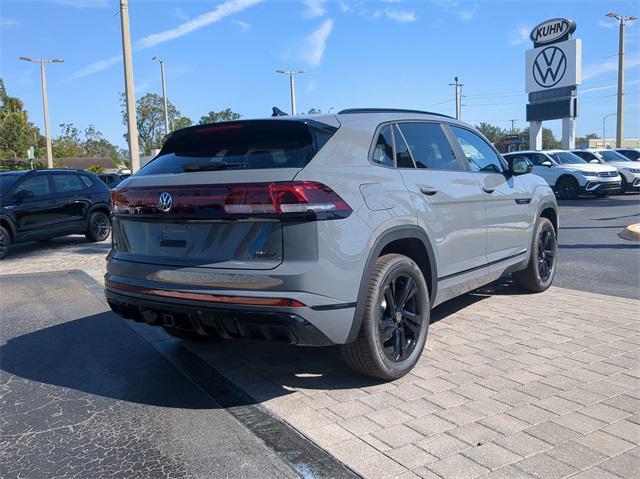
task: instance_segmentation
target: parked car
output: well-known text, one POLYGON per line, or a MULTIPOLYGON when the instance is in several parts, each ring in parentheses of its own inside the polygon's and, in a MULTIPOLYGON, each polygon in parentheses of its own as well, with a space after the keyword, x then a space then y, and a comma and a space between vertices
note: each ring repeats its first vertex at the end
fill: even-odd
POLYGON ((523 159, 510 166, 476 129, 446 116, 414 111, 352 108, 333 115, 247 120, 194 126, 171 133, 158 156, 113 191, 113 249, 108 258, 105 295, 113 311, 126 318, 162 327, 178 338, 216 336, 264 340, 301 345, 340 345, 345 361, 358 373, 385 379, 400 378, 415 366, 424 347, 432 307, 512 272, 517 286, 536 293, 548 289, 556 270, 557 205, 553 192, 523 159))
POLYGON ((611 166, 617 169, 621 178, 621 192, 640 190, 640 164, 632 161, 617 151, 610 149, 594 149, 592 150, 572 150, 573 153, 579 156, 587 162, 603 164, 611 166))
POLYGON ((616 148, 615 151, 619 152, 630 160, 633 161, 640 162, 640 148, 616 148))
POLYGON ((114 173, 102 173, 97 175, 111 190, 115 187, 125 179, 120 174, 114 173))
POLYGON ((621 191, 621 178, 616 169, 610 166, 590 163, 570 152, 561 150, 548 150, 546 151, 529 151, 515 152, 504 154, 505 158, 516 157, 523 157, 529 160, 533 165, 533 172, 545 179, 557 194, 559 198, 565 200, 574 198, 581 194, 587 193, 602 197, 621 191))
POLYGON ((89 241, 103 241, 108 237, 111 229, 110 216, 109 189, 96 175, 82 170, 60 169, 48 169, 46 170, 28 170, 5 172, 0 173, 0 259, 6 256, 12 244, 37 240, 46 241, 52 238, 72 234, 84 233, 89 241))

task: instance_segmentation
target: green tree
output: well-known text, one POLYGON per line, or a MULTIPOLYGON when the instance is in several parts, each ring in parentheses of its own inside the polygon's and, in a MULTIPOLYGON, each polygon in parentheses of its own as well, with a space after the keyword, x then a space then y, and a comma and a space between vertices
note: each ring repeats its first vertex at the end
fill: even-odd
POLYGON ((60 124, 60 134, 52 140, 52 148, 54 158, 77 157, 81 157, 85 156, 79 129, 72 124, 60 124))
MULTIPOLYGON (((548 128, 543 127, 542 132, 542 149, 555 149, 561 147, 561 141, 557 139, 554 135, 552 130, 548 128)), ((520 132, 519 134, 523 140, 522 149, 526 149, 530 148, 529 141, 529 127, 520 132)))
POLYGON ((502 152, 506 151, 506 147, 504 143, 505 136, 508 134, 507 130, 503 129, 499 127, 485 122, 481 122, 478 126, 477 124, 476 127, 498 150, 502 152))
POLYGON ((87 168, 87 171, 97 174, 100 174, 105 172, 105 168, 100 165, 94 165, 87 168))
POLYGON ((101 132, 97 130, 94 125, 89 125, 81 135, 79 129, 72 124, 60 124, 60 134, 52 140, 53 158, 76 157, 88 157, 92 158, 107 157, 111 158, 116 165, 122 164, 126 152, 104 138, 101 132))
POLYGON ((232 121, 241 119, 241 114, 234 112, 229 108, 227 108, 218 112, 212 111, 205 115, 200 118, 199 124, 203 124, 214 123, 224 121, 232 121))
POLYGON ((307 113, 309 115, 311 115, 322 114, 322 113, 321 109, 314 108, 310 108, 307 113))
MULTIPOLYGON (((153 93, 148 93, 136 101, 137 125, 140 153, 144 155, 150 155, 152 150, 160 148, 164 141, 165 132, 164 127, 164 104, 161 96, 153 93)), ((169 122, 176 127, 184 128, 182 127, 192 124, 191 120, 183 116, 171 102, 167 101, 169 122)), ((127 125, 126 103, 124 94, 121 94, 122 120, 124 125, 127 125)), ((126 132, 123 137, 128 140, 128 135, 126 132)))
POLYGON ((36 146, 36 156, 40 157, 40 149, 44 147, 45 142, 37 127, 30 122, 22 101, 16 97, 11 97, 7 92, 3 80, 0 78, 0 156, 10 158, 26 158, 28 149, 32 146, 36 146))

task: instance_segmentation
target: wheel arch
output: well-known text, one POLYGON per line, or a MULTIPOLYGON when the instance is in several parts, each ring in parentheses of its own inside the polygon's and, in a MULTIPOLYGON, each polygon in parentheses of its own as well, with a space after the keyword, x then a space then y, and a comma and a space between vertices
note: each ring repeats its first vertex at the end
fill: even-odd
POLYGON ((87 219, 88 221, 90 215, 95 212, 98 211, 102 212, 109 216, 111 215, 111 210, 109 205, 105 203, 98 203, 91 206, 87 213, 87 219))
POLYGON ((351 342, 355 340, 361 327, 363 310, 368 288, 368 280, 371 275, 377 259, 383 254, 394 253, 403 254, 416 262, 422 271, 428 286, 431 304, 437 295, 437 266, 432 245, 426 233, 419 226, 407 225, 392 228, 384 232, 376 239, 367 259, 360 283, 354 317, 346 343, 351 342))
POLYGON ((557 178, 554 186, 554 190, 563 179, 569 179, 573 181, 577 184, 578 188, 580 186, 580 182, 579 181, 573 174, 569 173, 563 173, 557 178))
POLYGON ((3 215, 1 216, 0 217, 0 226, 4 227, 8 232, 10 236, 12 242, 14 242, 16 238, 16 232, 15 227, 12 221, 7 217, 3 215))

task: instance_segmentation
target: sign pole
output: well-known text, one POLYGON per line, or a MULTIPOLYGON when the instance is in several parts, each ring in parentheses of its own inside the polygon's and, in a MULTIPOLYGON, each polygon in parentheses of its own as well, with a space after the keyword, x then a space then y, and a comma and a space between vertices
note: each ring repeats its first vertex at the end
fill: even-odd
POLYGON ((542 121, 530 121, 530 149, 535 150, 542 150, 542 121))

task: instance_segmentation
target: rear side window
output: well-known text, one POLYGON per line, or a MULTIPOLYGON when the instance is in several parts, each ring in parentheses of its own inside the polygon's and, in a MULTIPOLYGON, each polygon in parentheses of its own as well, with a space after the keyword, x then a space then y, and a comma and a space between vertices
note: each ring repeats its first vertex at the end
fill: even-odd
POLYGON ((462 169, 456 158, 452 148, 444 132, 439 124, 431 123, 403 123, 399 125, 405 138, 417 167, 422 168, 442 170, 460 171, 462 169))
POLYGON ((27 179, 17 186, 16 193, 24 190, 32 192, 35 197, 44 196, 51 194, 51 190, 48 175, 37 175, 27 179))
POLYGON ((489 144, 476 134, 468 130, 454 126, 450 127, 459 143, 463 153, 469 164, 471 171, 475 172, 492 173, 504 173, 504 168, 497 153, 489 146, 489 144))
POLYGON ((164 145, 158 157, 141 169, 138 175, 144 175, 239 169, 303 168, 338 129, 320 122, 279 120, 254 120, 207 125, 184 129, 173 134, 164 145))
POLYGON ((384 166, 388 166, 390 167, 394 166, 393 151, 393 139, 391 131, 391 126, 387 125, 380 132, 377 139, 373 154, 373 161, 384 166))
POLYGON ((61 193, 77 191, 83 190, 85 188, 78 175, 70 174, 54 174, 52 176, 56 192, 61 193))
POLYGON ((394 135, 396 151, 396 164, 398 168, 414 168, 415 166, 410 153, 409 148, 406 143, 402 135, 399 130, 397 124, 394 127, 394 135))
POLYGON ((542 154, 536 153, 527 153, 525 156, 535 165, 541 166, 545 161, 549 161, 549 158, 542 154))
POLYGON ((90 188, 94 185, 93 181, 90 177, 85 175, 81 175, 80 177, 82 182, 86 188, 90 188))

